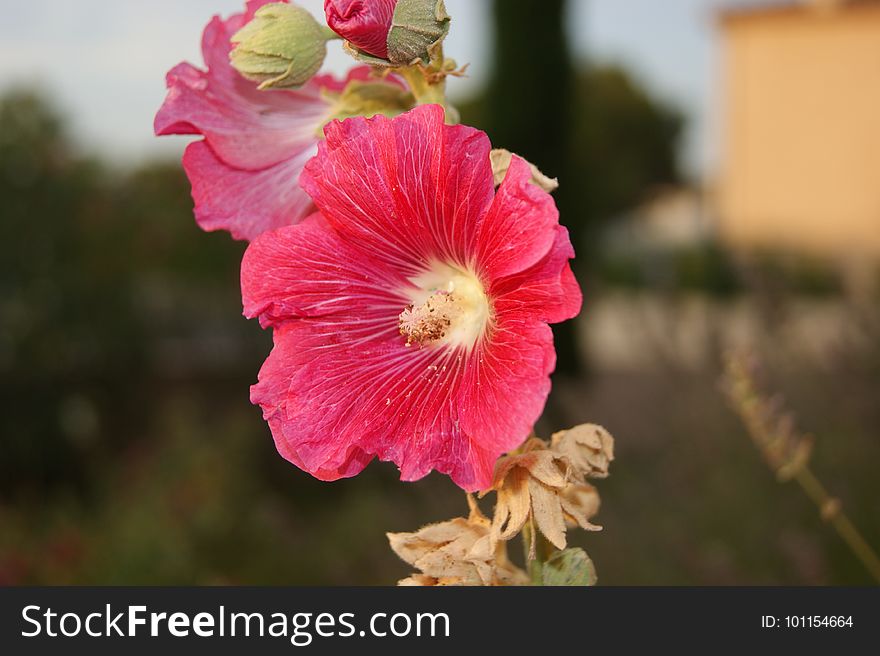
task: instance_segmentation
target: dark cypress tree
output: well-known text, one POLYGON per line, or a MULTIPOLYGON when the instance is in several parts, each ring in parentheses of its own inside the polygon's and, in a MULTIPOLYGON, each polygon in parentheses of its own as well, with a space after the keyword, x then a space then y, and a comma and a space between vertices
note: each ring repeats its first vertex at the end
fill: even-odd
MULTIPOLYGON (((577 183, 574 179, 571 150, 575 93, 574 72, 565 28, 566 0, 494 0, 494 17, 496 40, 493 70, 487 102, 486 123, 495 146, 506 148, 530 160, 551 177, 559 177, 561 187, 555 193, 562 221, 570 230, 576 249, 582 248, 581 229, 583 223, 577 215, 577 183)), ((558 358, 557 371, 572 375, 580 373, 574 322, 554 326, 558 358)))

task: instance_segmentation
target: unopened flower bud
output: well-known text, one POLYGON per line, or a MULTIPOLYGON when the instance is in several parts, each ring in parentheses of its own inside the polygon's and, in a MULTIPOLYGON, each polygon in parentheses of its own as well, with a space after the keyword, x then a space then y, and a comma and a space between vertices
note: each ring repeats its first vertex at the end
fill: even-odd
POLYGON ((312 15, 306 10, 296 5, 281 3, 274 3, 263 6, 255 13, 254 18, 230 39, 235 46, 230 55, 231 62, 235 69, 249 80, 260 83, 260 89, 281 88, 293 88, 301 86, 314 76, 322 65, 326 55, 326 33, 312 15))
POLYGON ((384 59, 388 58, 388 36, 391 29, 393 16, 398 0, 325 0, 324 8, 328 24, 331 29, 358 49, 370 55, 384 59))
POLYGON ((447 35, 451 19, 447 13, 443 0, 399 0, 394 11, 392 26, 387 40, 388 46, 388 59, 394 66, 406 66, 418 62, 428 64, 435 58, 438 49, 447 35))

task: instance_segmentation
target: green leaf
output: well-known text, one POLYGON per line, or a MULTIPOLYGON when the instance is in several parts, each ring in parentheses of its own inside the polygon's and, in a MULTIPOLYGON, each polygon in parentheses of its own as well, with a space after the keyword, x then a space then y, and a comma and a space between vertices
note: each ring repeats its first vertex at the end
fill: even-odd
POLYGON ((579 548, 571 548, 554 553, 543 565, 541 570, 542 586, 594 586, 598 580, 594 564, 584 551, 579 548))

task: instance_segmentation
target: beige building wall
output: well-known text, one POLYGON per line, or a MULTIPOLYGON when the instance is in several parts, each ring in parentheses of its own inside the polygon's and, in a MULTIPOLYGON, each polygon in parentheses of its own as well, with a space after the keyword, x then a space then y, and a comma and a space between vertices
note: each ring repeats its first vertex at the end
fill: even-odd
POLYGON ((857 2, 833 9, 821 9, 806 3, 794 7, 725 13, 721 21, 724 66, 722 167, 719 194, 719 227, 722 238, 735 246, 769 246, 839 256, 880 256, 880 2, 857 2))

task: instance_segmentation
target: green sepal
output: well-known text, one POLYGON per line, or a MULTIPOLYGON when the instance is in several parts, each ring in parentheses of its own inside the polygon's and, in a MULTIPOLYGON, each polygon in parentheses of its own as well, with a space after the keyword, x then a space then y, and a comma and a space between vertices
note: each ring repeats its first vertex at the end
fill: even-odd
POLYGON ((392 118, 413 108, 416 102, 414 96, 408 91, 396 85, 380 81, 366 81, 354 80, 349 82, 341 94, 327 94, 334 102, 327 122, 336 119, 341 120, 357 116, 361 116, 369 118, 380 114, 392 118))
POLYGON ((399 0, 393 15, 392 26, 387 39, 388 51, 388 59, 394 66, 410 66, 420 63, 427 66, 437 57, 441 46, 449 31, 451 18, 447 12, 443 0, 399 0))
POLYGON ((394 64, 387 60, 370 54, 354 46, 351 42, 345 41, 343 44, 343 50, 348 54, 361 63, 380 68, 395 68, 394 64))

